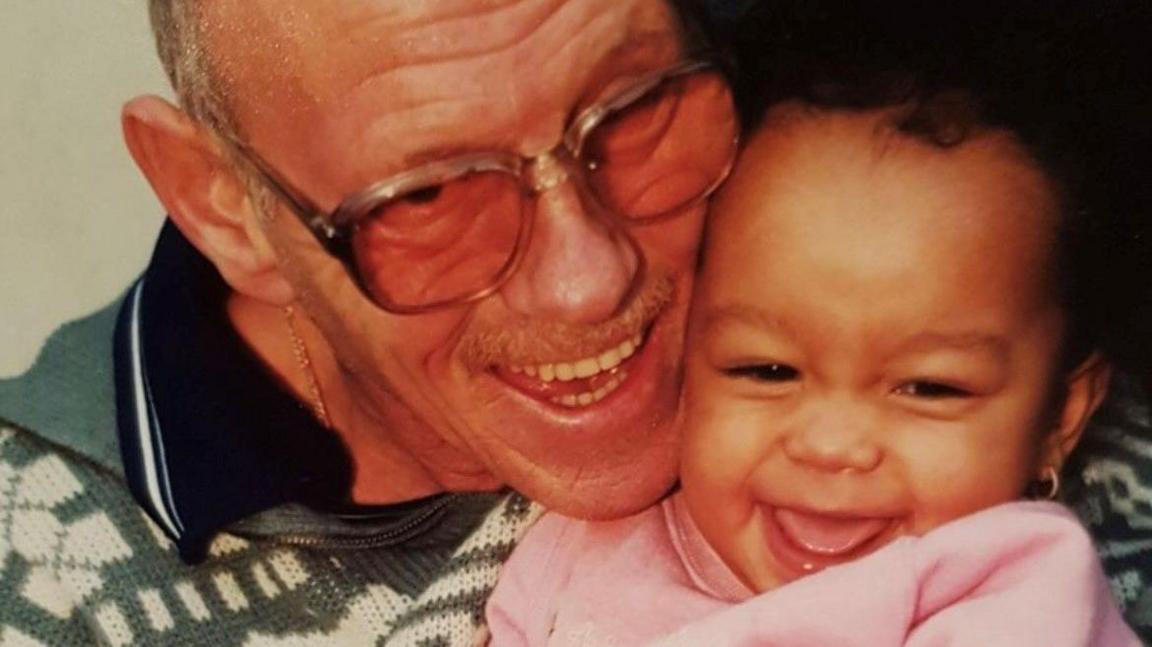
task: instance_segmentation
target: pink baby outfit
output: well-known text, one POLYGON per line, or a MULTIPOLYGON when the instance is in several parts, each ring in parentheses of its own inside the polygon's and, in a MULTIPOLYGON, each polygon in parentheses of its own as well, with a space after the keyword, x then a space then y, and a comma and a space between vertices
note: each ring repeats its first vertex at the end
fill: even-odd
POLYGON ((991 508, 940 527, 923 537, 902 537, 863 559, 831 568, 761 595, 753 595, 726 567, 695 528, 678 496, 635 516, 614 522, 584 522, 548 514, 533 528, 506 565, 487 609, 493 645, 628 647, 637 645, 698 646, 742 645, 866 647, 906 646, 925 647, 1137 647, 1141 644, 1116 610, 1088 535, 1068 509, 1049 502, 1015 502, 991 508))

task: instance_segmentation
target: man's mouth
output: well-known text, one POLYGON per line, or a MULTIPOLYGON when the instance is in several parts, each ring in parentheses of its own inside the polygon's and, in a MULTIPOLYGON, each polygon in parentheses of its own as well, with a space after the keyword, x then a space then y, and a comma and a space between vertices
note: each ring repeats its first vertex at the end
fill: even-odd
POLYGON ((586 407, 602 400, 620 387, 628 377, 628 365, 646 340, 642 334, 637 334, 614 345, 579 359, 524 365, 497 366, 493 371, 506 382, 536 398, 562 407, 575 408, 586 407))
POLYGON ((768 515, 770 547, 778 560, 799 573, 810 573, 834 564, 857 558, 879 547, 896 520, 891 517, 859 516, 820 513, 790 508, 772 508, 768 515))

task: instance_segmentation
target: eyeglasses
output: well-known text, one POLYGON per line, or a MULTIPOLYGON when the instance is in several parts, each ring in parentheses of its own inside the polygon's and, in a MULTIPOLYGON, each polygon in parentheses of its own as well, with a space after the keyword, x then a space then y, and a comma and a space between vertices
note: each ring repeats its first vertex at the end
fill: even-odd
POLYGON ((330 215, 319 209, 248 145, 235 139, 227 140, 265 184, 295 213, 330 254, 341 261, 363 292, 379 307, 396 314, 414 314, 466 304, 493 294, 515 272, 530 237, 535 197, 572 179, 612 218, 626 226, 651 223, 681 214, 705 200, 728 175, 735 157, 739 129, 730 89, 722 74, 708 61, 686 61, 643 77, 577 114, 557 148, 529 159, 506 153, 472 154, 427 164, 389 177, 347 197, 330 215))

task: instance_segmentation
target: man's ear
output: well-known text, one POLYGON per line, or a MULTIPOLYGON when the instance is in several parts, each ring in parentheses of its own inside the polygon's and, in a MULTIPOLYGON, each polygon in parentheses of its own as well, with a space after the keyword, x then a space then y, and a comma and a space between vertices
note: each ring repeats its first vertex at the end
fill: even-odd
POLYGON ((1093 353, 1065 378, 1063 403, 1055 420, 1056 427, 1046 440, 1040 458, 1039 471, 1050 465, 1059 471, 1065 460, 1077 445, 1090 418, 1106 397, 1111 375, 1111 365, 1098 353, 1093 353))
POLYGON ((256 225, 257 219, 256 207, 249 197, 244 183, 207 129, 165 99, 155 96, 142 96, 129 101, 122 109, 121 122, 128 149, 173 222, 196 248, 213 263, 228 284, 237 292, 273 305, 285 305, 295 300, 292 287, 281 273, 271 248, 256 225))

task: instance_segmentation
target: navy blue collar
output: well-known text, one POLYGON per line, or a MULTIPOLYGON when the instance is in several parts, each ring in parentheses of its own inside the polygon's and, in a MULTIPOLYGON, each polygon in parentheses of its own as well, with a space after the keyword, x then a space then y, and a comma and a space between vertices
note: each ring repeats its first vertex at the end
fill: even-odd
POLYGON ((149 267, 124 300, 117 323, 114 348, 118 429, 125 474, 131 491, 153 520, 174 540, 186 561, 199 561, 215 533, 237 521, 282 504, 299 503, 315 509, 339 509, 349 506, 353 462, 338 437, 318 424, 306 407, 289 395, 234 331, 224 312, 228 288, 212 267, 169 222, 163 229, 149 267))

